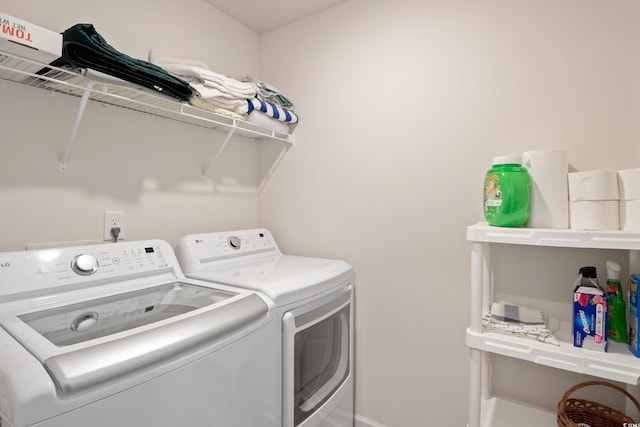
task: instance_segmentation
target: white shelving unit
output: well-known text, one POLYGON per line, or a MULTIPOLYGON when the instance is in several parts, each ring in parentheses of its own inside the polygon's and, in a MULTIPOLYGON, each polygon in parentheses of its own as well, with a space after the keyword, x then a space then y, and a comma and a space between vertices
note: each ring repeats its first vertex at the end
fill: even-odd
POLYGON ((518 337, 483 331, 482 316, 489 312, 492 301, 491 264, 491 244, 502 244, 557 247, 629 250, 630 269, 640 271, 640 234, 621 231, 586 231, 567 229, 500 228, 480 223, 467 228, 467 240, 471 242, 471 323, 466 332, 466 343, 470 348, 470 388, 469 427, 493 427, 512 426, 516 418, 519 426, 556 425, 556 414, 543 411, 518 402, 507 401, 492 396, 489 383, 490 355, 497 354, 567 371, 592 375, 606 380, 619 381, 635 387, 640 382, 640 361, 627 349, 626 345, 611 342, 607 353, 575 348, 572 343, 572 325, 563 323, 556 336, 560 342, 560 347, 518 337))
POLYGON ((57 68, 15 55, 11 53, 0 52, 0 81, 47 90, 80 98, 80 102, 69 140, 60 156, 59 167, 60 172, 67 172, 69 159, 77 131, 87 104, 90 101, 119 107, 225 133, 224 141, 217 151, 213 154, 202 170, 203 179, 234 135, 240 135, 252 138, 263 138, 284 142, 285 148, 267 175, 267 178, 294 141, 292 133, 284 133, 268 129, 253 123, 193 106, 186 102, 181 102, 173 98, 163 96, 151 90, 130 85, 117 84, 114 80, 99 81, 90 79, 72 70, 57 68), (38 70, 48 68, 48 72, 35 74, 33 70, 38 70))

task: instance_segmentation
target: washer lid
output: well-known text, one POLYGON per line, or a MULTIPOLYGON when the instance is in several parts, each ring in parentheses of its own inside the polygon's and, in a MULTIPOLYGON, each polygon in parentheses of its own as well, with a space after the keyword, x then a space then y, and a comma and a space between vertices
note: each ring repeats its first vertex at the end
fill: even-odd
POLYGON ((277 306, 282 306, 317 295, 342 283, 353 275, 352 268, 347 262, 337 260, 287 255, 277 255, 262 258, 248 263, 240 263, 220 268, 216 268, 190 273, 189 277, 226 284, 262 292, 272 299, 277 306))
MULTIPOLYGON (((62 393, 75 392, 174 357, 197 347, 214 344, 234 334, 247 333, 268 320, 269 305, 256 293, 238 289, 236 293, 221 286, 222 290, 215 289, 205 282, 194 284, 186 280, 104 296, 94 299, 34 311, 36 303, 32 298, 1 305, 0 325, 45 366, 62 393)), ((68 295, 69 300, 73 301, 75 292, 68 295)))
POLYGON ((173 282, 166 284, 152 287, 43 310, 34 311, 16 316, 22 321, 57 347, 63 347, 107 336, 164 320, 205 307, 220 303, 237 295, 237 293, 181 282, 173 282))

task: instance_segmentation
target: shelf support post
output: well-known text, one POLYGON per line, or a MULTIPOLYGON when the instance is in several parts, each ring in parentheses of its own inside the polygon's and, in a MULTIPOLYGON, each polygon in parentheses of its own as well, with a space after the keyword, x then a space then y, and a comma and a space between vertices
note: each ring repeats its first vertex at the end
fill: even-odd
POLYGON ((93 84, 92 82, 89 82, 86 87, 84 93, 82 97, 74 125, 72 129, 70 137, 60 158, 59 163, 59 172, 63 172, 63 173, 68 171, 68 162, 73 144, 83 115, 86 108, 93 84))
POLYGON ((483 300, 484 282, 485 278, 484 273, 484 261, 483 254, 484 244, 479 242, 472 242, 471 247, 471 296, 470 319, 470 327, 473 332, 481 332, 482 328, 482 317, 484 313, 482 312, 483 304, 483 300))
POLYGON ((482 292, 482 311, 481 313, 483 316, 490 311, 493 300, 493 271, 491 265, 491 244, 484 242, 482 244, 482 292))
POLYGON ((482 412, 481 408, 482 402, 482 395, 481 386, 483 357, 481 350, 472 348, 470 351, 470 359, 469 404, 468 427, 481 427, 481 422, 482 412))
MULTIPOLYGON (((472 242, 471 247, 471 296, 470 319, 470 329, 474 332, 480 332, 482 329, 482 321, 483 295, 485 276, 484 277, 485 264, 483 254, 484 244, 480 242, 472 242)), ((480 350, 473 348, 470 351, 470 374, 469 389, 470 397, 469 402, 468 427, 480 427, 482 411, 481 412, 482 392, 483 364, 483 356, 480 350)))

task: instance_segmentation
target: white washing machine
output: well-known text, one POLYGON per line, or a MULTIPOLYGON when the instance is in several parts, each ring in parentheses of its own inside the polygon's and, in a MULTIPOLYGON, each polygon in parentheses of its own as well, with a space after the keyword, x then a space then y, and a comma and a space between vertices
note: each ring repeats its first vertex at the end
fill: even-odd
POLYGON ((353 358, 353 309, 354 275, 352 267, 344 261, 286 255, 281 253, 272 235, 265 228, 241 231, 194 234, 183 237, 176 246, 176 254, 185 274, 190 277, 241 287, 266 294, 276 304, 275 312, 282 321, 282 330, 273 336, 280 349, 282 388, 282 427, 352 427, 354 423, 353 358))
POLYGON ((279 320, 273 316, 273 304, 268 298, 253 291, 185 278, 170 245, 164 241, 154 240, 44 250, 0 253, 0 427, 145 427, 280 427, 279 406, 273 396, 279 389, 279 378, 273 369, 279 361, 272 336, 279 328, 279 320))

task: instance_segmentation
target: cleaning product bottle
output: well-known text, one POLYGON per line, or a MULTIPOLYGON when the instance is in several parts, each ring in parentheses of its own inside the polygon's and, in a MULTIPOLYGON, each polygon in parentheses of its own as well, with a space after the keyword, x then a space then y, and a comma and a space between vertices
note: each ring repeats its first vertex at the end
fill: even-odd
POLYGON ((613 341, 627 343, 626 307, 620 280, 620 274, 621 268, 619 264, 613 261, 606 261, 607 275, 607 283, 609 311, 608 337, 613 341))
POLYGON ((579 268, 579 274, 574 286, 573 305, 573 312, 574 316, 573 323, 574 346, 592 350, 602 351, 606 352, 608 347, 608 334, 607 330, 608 322, 608 297, 606 289, 601 286, 597 278, 596 268, 592 266, 587 266, 579 268))
POLYGON ((527 169, 521 166, 521 158, 517 156, 494 157, 492 168, 486 173, 484 186, 483 205, 485 218, 490 225, 505 227, 519 227, 524 225, 528 219, 530 211, 530 193, 531 181, 527 169))

